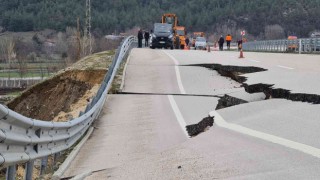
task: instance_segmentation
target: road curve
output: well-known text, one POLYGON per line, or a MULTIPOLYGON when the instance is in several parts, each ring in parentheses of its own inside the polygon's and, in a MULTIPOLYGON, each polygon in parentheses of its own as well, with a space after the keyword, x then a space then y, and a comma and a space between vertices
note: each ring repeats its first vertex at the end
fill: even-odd
POLYGON ((249 74, 245 74, 248 83, 272 83, 276 86, 302 93, 318 93, 317 88, 303 88, 294 84, 291 77, 283 75, 284 80, 276 77, 291 72, 295 78, 310 73, 314 73, 311 77, 296 80, 308 86, 317 78, 318 72, 314 56, 300 55, 245 53, 246 58, 241 60, 237 58, 238 52, 219 52, 189 51, 137 49, 133 49, 130 55, 130 60, 127 66, 123 94, 109 96, 102 115, 95 124, 96 129, 64 175, 65 177, 74 176, 90 169, 94 173, 86 179, 240 179, 317 179, 320 175, 320 159, 302 151, 272 142, 214 124, 210 129, 199 135, 191 138, 187 134, 184 126, 197 123, 214 111, 221 97, 227 94, 236 97, 244 99, 250 102, 216 111, 226 122, 320 149, 320 144, 317 140, 320 134, 317 130, 319 117, 318 113, 319 106, 301 102, 294 102, 283 99, 276 99, 264 100, 261 94, 251 95, 245 92, 241 84, 221 75, 215 71, 202 67, 192 65, 199 64, 216 64, 247 67, 252 66, 263 68, 268 71, 249 74), (301 59, 308 63, 303 65, 301 59))

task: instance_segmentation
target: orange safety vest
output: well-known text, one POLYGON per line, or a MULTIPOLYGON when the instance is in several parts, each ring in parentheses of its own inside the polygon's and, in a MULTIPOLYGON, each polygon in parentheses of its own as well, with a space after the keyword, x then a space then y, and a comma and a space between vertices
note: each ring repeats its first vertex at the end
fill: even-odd
POLYGON ((232 41, 232 36, 226 36, 226 41, 232 41))

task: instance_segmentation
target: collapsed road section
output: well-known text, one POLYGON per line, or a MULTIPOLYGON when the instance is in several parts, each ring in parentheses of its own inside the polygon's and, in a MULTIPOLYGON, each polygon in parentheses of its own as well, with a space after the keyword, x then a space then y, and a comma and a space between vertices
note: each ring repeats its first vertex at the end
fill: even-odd
POLYGON ((258 67, 249 66, 251 67, 230 66, 228 65, 229 66, 218 64, 198 64, 196 65, 191 65, 193 66, 197 66, 206 68, 217 71, 220 75, 231 78, 232 79, 240 83, 242 83, 246 81, 246 78, 240 75, 244 74, 260 72, 268 70, 258 67))
MULTIPOLYGON (((226 66, 218 64, 201 64, 197 65, 191 65, 194 66, 204 67, 216 71, 223 76, 228 77, 242 84, 244 91, 242 92, 231 93, 227 93, 223 96, 219 98, 218 103, 215 110, 219 110, 238 105, 253 102, 261 101, 269 99, 285 99, 295 101, 306 102, 316 104, 320 104, 320 96, 315 94, 293 93, 289 90, 277 88, 273 88, 273 85, 265 84, 262 83, 249 85, 247 83, 246 85, 247 77, 243 76, 245 74, 252 73, 268 71, 266 69, 255 67, 226 66)), ((209 127, 213 126, 214 121, 214 117, 209 117, 204 118, 197 124, 188 125, 186 128, 188 133, 192 137, 196 136, 201 133, 206 131, 209 127)))
MULTIPOLYGON (((266 71, 268 70, 262 68, 256 67, 248 67, 230 66, 226 66, 218 64, 200 64, 196 65, 192 65, 194 66, 198 66, 203 67, 217 71, 217 72, 223 76, 229 77, 238 82, 242 84, 245 89, 246 92, 251 94, 254 93, 264 93, 266 97, 266 99, 275 98, 286 99, 294 101, 309 102, 307 103, 319 104, 320 102, 320 95, 315 94, 297 93, 293 93, 289 90, 280 88, 273 88, 274 85, 270 84, 262 84, 264 83, 254 84, 250 85, 245 83, 247 80, 247 78, 241 75, 246 74, 266 71)), ((227 99, 233 100, 235 99, 229 98, 224 98, 227 99)), ((231 105, 227 105, 228 108, 231 105)), ((234 104, 238 104, 238 102, 234 104)))

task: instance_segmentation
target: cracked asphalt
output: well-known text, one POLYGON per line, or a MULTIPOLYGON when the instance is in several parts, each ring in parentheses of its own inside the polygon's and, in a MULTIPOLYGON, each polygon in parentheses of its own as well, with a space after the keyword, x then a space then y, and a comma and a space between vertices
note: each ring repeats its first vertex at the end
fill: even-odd
POLYGON ((125 94, 109 95, 102 114, 95 124, 97 128, 66 172, 65 177, 73 176, 89 170, 98 171, 85 179, 320 179, 320 140, 319 105, 303 102, 295 102, 284 99, 266 99, 264 93, 247 94, 241 84, 227 77, 223 77, 215 71, 203 67, 183 65, 210 64, 247 67, 252 66, 267 69, 267 71, 245 74, 247 84, 272 84, 276 88, 282 88, 297 93, 308 93, 320 95, 318 84, 320 69, 319 57, 314 55, 245 53, 245 59, 238 59, 238 52, 215 52, 137 49, 132 49, 127 67, 123 90, 125 94), (217 121, 213 126, 197 136, 191 138, 186 135, 185 126, 199 123, 203 118, 208 117, 209 113, 216 110, 219 99, 226 94, 250 102, 215 111, 219 117, 214 117, 217 121))

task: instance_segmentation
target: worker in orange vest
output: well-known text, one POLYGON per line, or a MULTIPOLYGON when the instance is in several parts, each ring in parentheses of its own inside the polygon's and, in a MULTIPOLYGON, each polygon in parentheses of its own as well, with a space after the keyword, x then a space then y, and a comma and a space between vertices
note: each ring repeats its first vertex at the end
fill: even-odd
POLYGON ((230 46, 232 39, 232 37, 229 33, 226 37, 227 46, 228 50, 230 50, 230 46))

